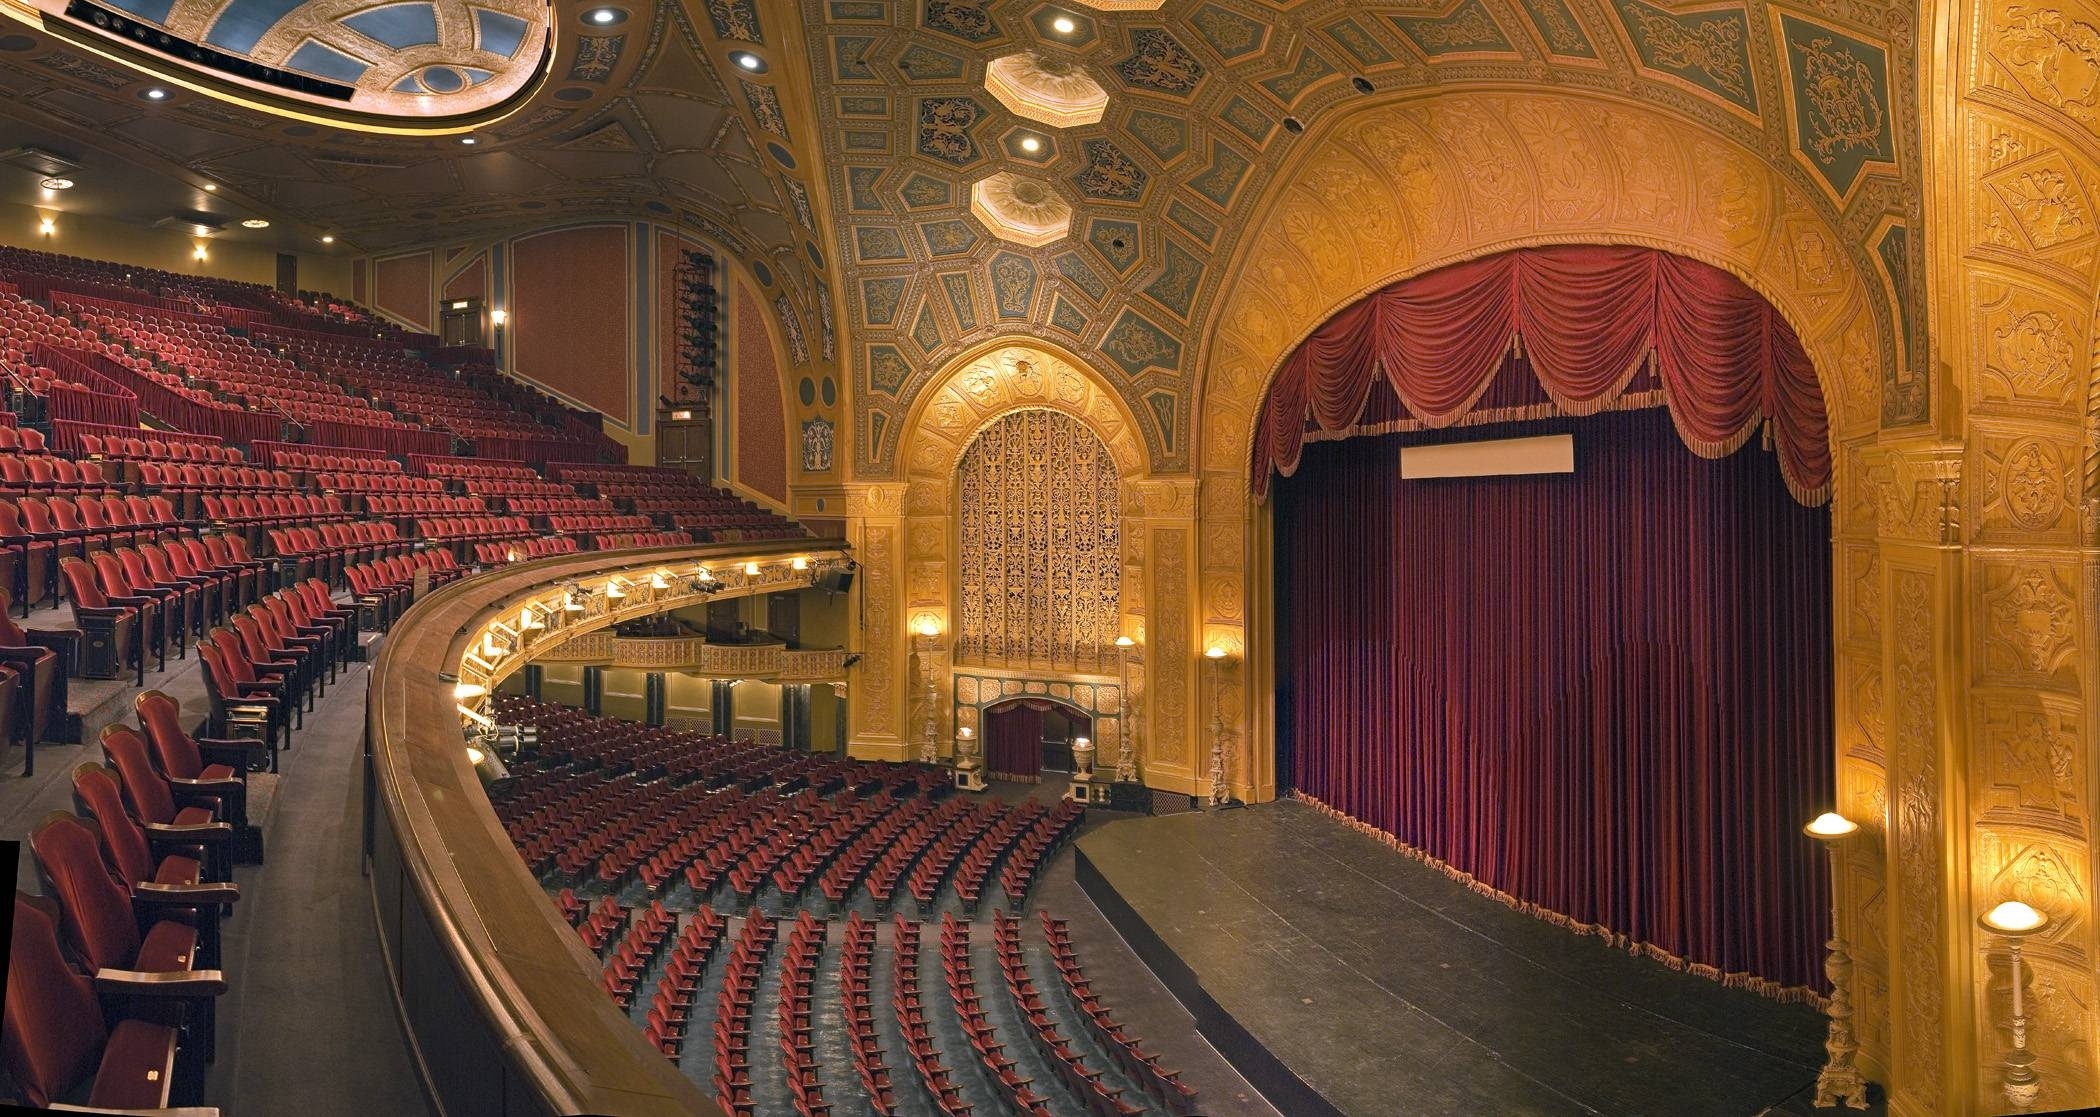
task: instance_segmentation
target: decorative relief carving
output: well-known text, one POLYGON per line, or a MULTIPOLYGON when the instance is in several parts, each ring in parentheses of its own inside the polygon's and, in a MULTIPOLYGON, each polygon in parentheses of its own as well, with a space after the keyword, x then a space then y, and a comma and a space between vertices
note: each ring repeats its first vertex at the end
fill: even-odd
POLYGON ((1867 471, 1878 513, 1877 522, 1883 537, 1946 545, 1960 542, 1960 506, 1961 460, 1955 451, 1931 449, 1916 452, 1888 451, 1867 471))
MULTIPOLYGON (((1081 421, 1057 411, 1024 410, 1010 413, 983 430, 963 456, 957 482, 961 547, 959 655, 968 662, 1026 664, 1093 673, 1115 668, 1114 642, 1120 630, 1121 502, 1116 465, 1104 444, 1081 421)), ((939 539, 939 524, 923 525, 939 539)))
POLYGON ((1940 952, 1940 781, 1935 728, 1937 682, 1933 668, 1932 579, 1924 572, 1900 569, 1891 577, 1895 597, 1892 678, 1895 710, 1891 775, 1900 789, 1894 821, 1896 861, 1902 888, 1898 907, 1902 920, 1899 938, 1903 1001, 1898 1024, 1910 1065, 1904 1085, 1926 1112, 1939 1112, 1942 1093, 1942 960, 1940 952))
POLYGON ((1147 734, 1149 756, 1164 764, 1187 765, 1188 706, 1187 673, 1190 656, 1189 588, 1185 562, 1190 539, 1186 527, 1155 527, 1152 531, 1152 553, 1154 561, 1154 602, 1148 658, 1159 665, 1154 683, 1154 715, 1147 734))
POLYGON ((1984 366, 1986 395, 2018 400, 2061 401, 2074 372, 2075 336, 2060 316, 2046 309, 2015 310, 2005 318, 1995 320, 1988 333, 1987 350, 1984 366))
MULTIPOLYGON (((861 556, 863 639, 860 692, 869 696, 867 700, 854 702, 851 707, 859 716, 861 727, 872 733, 894 734, 897 730, 893 700, 899 686, 895 671, 894 650, 900 635, 896 625, 896 527, 871 524, 865 528, 861 556)), ((894 487, 901 495, 902 485, 894 487)))
POLYGON ((1979 437, 1985 467, 1984 528, 2006 525, 2030 533, 2052 532, 2068 525, 2075 529, 2072 501, 2075 481, 2059 447, 2045 439, 2030 437, 2014 439, 1979 437))
POLYGON ((2048 677, 2059 674, 2076 675, 2070 668, 2076 649, 2077 604, 2073 590, 2054 570, 2043 567, 2024 565, 1990 571, 1986 577, 1984 640, 1985 670, 2002 675, 2048 677))
POLYGON ((1989 787, 1987 798, 1997 810, 2011 814, 2014 820, 2062 828, 2071 836, 2083 838, 2085 817, 2082 794, 2085 766, 2080 752, 2075 704, 2045 697, 2008 707, 1986 707, 1982 721, 1982 742, 1989 787))
POLYGON ((1878 642, 1881 634, 1883 600, 1878 555, 1872 547, 1853 545, 1845 549, 1851 597, 1850 637, 1878 642))

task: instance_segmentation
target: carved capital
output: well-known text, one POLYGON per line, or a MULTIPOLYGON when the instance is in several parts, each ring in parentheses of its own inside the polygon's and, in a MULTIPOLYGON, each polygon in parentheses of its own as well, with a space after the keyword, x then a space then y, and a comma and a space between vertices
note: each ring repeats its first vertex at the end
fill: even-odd
POLYGON ((1914 447, 1880 447, 1866 455, 1868 487, 1877 509, 1876 522, 1880 538, 1955 547, 1962 543, 1962 450, 1953 446, 1927 445, 1914 447))

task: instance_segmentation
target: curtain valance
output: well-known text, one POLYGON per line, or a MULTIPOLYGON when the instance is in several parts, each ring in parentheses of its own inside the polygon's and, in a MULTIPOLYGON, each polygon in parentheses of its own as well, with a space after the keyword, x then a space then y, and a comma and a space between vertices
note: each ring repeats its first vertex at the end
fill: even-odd
POLYGON ((1398 407, 1380 428, 1456 426, 1494 397, 1522 394, 1529 386, 1496 385, 1496 380, 1530 374, 1545 398, 1535 407, 1483 416, 1494 420, 1582 414, 1667 403, 1678 434, 1699 455, 1713 459, 1733 452, 1769 419, 1784 480, 1795 499, 1814 506, 1828 499, 1831 473, 1828 421, 1815 369, 1795 332, 1760 294, 1716 267, 1651 248, 1577 245, 1520 249, 1439 269, 1386 287, 1340 312, 1291 354, 1269 390, 1252 449, 1252 483, 1257 496, 1265 497, 1272 473, 1293 474, 1305 442, 1371 432, 1359 426, 1382 380, 1380 412, 1398 407))

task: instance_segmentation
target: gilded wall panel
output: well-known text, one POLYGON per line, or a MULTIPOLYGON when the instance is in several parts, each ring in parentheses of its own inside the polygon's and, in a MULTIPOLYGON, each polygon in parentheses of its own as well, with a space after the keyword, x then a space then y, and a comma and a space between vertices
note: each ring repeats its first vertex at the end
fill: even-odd
POLYGON ((1109 451, 1084 423, 1060 412, 1032 409, 1010 412, 982 430, 962 458, 956 485, 961 552, 966 558, 959 568, 959 657, 965 662, 1097 673, 1114 667, 1120 624, 1119 592, 1122 576, 1120 477, 1109 451))
POLYGON ((2088 839, 2088 810, 2083 792, 2090 774, 2090 762, 2080 745, 2083 738, 2078 701, 2062 694, 1993 691, 1976 702, 1981 785, 1977 803, 1981 823, 2024 826, 2079 840, 2088 839))
POLYGON ((1992 556, 1977 561, 1980 622, 1976 627, 1978 679, 2076 694, 2079 682, 2077 655, 2080 645, 2079 605, 2075 573, 2062 564, 2039 559, 2023 560, 1992 556))
POLYGON ((1973 421, 1970 449, 1980 463, 1981 484, 1973 487, 1975 541, 1986 544, 2028 543, 2075 547, 2080 537, 2077 500, 2081 485, 2079 462, 2081 451, 2076 431, 2035 424, 2023 425, 1979 419, 1973 421))
POLYGON ((1941 873, 1943 830, 1942 765, 1938 750, 1938 682, 1934 664, 1936 583, 1929 571, 1899 568, 1891 572, 1893 627, 1890 655, 1891 801, 1897 892, 1896 976, 1897 980, 1895 1066, 1899 1101, 1914 1113, 1940 1113, 1944 1094, 1944 986, 1946 970, 1941 909, 1945 895, 1941 873))
POLYGON ((1152 530, 1153 588, 1149 662, 1155 664, 1148 729, 1148 761, 1187 774, 1190 770, 1189 740, 1192 732, 1188 672, 1194 661, 1188 568, 1190 537, 1188 527, 1156 525, 1152 530))
POLYGON ((2065 406, 2081 398, 2088 366, 2088 328, 2074 304, 1993 275, 1979 275, 1971 280, 1973 324, 1970 329, 1971 365, 1976 374, 1972 387, 1980 407, 2061 415, 2065 406))
POLYGON ((897 702, 900 681, 896 673, 895 654, 902 632, 897 618, 898 562, 897 527, 887 524, 870 524, 864 529, 859 559, 861 565, 863 658, 860 665, 859 689, 850 707, 859 729, 872 733, 890 735, 898 733, 897 702))

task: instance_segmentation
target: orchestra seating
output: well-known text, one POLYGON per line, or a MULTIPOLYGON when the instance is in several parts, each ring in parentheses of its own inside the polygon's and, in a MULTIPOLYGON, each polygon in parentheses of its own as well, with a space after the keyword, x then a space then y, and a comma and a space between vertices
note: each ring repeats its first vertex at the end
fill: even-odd
POLYGON ((553 904, 601 964, 600 985, 657 1050, 711 1090, 726 1112, 747 1114, 897 1113, 903 1093, 910 1109, 949 1114, 1083 1112, 1103 1117, 1190 1110, 1177 1082, 1093 1000, 1047 997, 1029 969, 1078 968, 1067 938, 1030 941, 1017 917, 1044 866, 1084 819, 1079 803, 959 798, 937 767, 847 760, 619 720, 505 693, 491 700, 498 724, 535 726, 539 743, 509 763, 509 778, 490 791, 497 817, 553 904), (946 998, 924 1003, 917 973, 924 923, 894 912, 887 948, 871 915, 903 903, 906 894, 916 917, 935 920, 946 998), (973 943, 993 942, 1002 980, 979 987, 973 943), (888 1020, 879 1018, 873 984, 885 972, 893 984, 888 1020), (972 922, 987 889, 1004 896, 988 926, 972 922), (913 1072, 902 1083, 891 1076, 908 1059, 913 1072), (719 974, 718 996, 700 995, 719 974))

